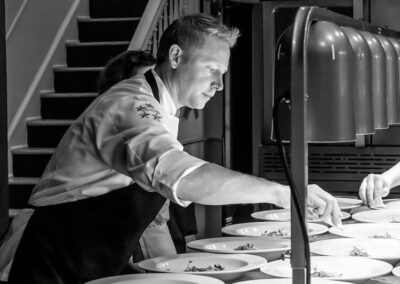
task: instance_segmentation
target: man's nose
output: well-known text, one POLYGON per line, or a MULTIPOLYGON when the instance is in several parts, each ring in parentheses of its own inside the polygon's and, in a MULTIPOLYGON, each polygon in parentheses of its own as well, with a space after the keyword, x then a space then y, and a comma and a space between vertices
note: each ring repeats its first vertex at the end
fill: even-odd
POLYGON ((218 91, 224 90, 223 89, 224 86, 223 81, 223 76, 221 75, 217 75, 212 85, 212 87, 216 89, 218 91))

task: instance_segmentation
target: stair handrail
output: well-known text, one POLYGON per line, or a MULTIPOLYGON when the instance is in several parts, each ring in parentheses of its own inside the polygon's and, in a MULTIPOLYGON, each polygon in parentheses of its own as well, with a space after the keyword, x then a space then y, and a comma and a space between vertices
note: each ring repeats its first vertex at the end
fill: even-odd
POLYGON ((157 25, 163 12, 167 2, 167 0, 149 0, 147 5, 136 29, 129 45, 128 50, 147 50, 150 40, 157 25))
POLYGON ((193 8, 198 7, 200 2, 189 0, 149 0, 143 14, 131 40, 128 50, 146 50, 151 52, 155 57, 156 55, 159 41, 164 30, 177 18, 185 14, 193 12, 193 8))

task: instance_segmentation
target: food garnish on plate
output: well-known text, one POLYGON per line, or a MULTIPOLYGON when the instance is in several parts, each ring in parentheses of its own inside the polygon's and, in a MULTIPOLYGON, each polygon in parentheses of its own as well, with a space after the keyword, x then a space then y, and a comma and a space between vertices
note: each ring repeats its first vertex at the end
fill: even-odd
POLYGON ((377 234, 370 236, 370 238, 385 239, 391 239, 395 238, 388 232, 384 232, 386 233, 378 234, 377 234))
POLYGON ((247 250, 256 250, 259 248, 254 247, 254 244, 246 243, 248 244, 242 245, 237 246, 239 247, 234 248, 234 250, 238 250, 242 251, 247 250))
POLYGON ((279 229, 277 230, 272 230, 270 231, 266 230, 263 234, 262 232, 262 236, 266 236, 279 237, 288 237, 289 235, 289 233, 283 229, 279 229))
POLYGON ((364 249, 356 247, 357 246, 353 246, 353 248, 349 253, 350 256, 369 256, 369 255, 364 249))
POLYGON ((215 271, 222 271, 225 269, 222 265, 218 264, 214 264, 212 267, 211 265, 207 267, 197 267, 191 263, 193 263, 193 261, 189 260, 187 266, 184 270, 184 272, 198 272, 215 271))
POLYGON ((312 277, 327 278, 339 277, 342 276, 342 273, 329 272, 329 271, 320 270, 316 267, 315 266, 312 270, 314 271, 310 273, 312 277))

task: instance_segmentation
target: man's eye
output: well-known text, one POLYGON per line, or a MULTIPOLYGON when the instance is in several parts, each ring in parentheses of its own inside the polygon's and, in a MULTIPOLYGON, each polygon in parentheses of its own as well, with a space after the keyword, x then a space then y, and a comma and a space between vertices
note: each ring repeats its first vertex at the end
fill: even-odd
POLYGON ((209 71, 212 73, 216 72, 216 69, 214 68, 209 68, 209 71))

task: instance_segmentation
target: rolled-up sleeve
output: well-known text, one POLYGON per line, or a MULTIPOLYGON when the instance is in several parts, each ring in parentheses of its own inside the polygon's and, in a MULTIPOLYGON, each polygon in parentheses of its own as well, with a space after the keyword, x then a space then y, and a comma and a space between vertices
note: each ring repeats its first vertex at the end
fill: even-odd
POLYGON ((189 174, 196 169, 207 162, 192 156, 187 153, 183 151, 176 150, 172 150, 165 153, 160 157, 159 162, 154 172, 155 176, 153 187, 158 189, 161 194, 176 203, 184 207, 188 206, 192 202, 179 199, 176 192, 178 184, 182 178, 189 174))

